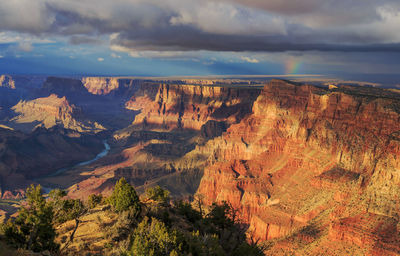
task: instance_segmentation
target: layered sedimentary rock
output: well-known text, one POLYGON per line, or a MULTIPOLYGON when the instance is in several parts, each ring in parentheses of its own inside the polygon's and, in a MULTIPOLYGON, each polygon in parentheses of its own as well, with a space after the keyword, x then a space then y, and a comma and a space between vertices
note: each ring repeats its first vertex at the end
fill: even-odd
POLYGON ((50 94, 54 94, 62 96, 65 96, 69 98, 74 98, 81 99, 82 96, 89 96, 90 94, 87 90, 83 85, 81 81, 77 79, 68 78, 52 77, 48 77, 44 83, 41 89, 41 91, 45 94, 49 95, 50 94))
POLYGON ((70 195, 80 197, 88 193, 105 191, 114 184, 117 178, 123 176, 136 186, 143 186, 156 182, 165 184, 176 195, 185 195, 192 194, 196 191, 202 172, 205 156, 186 155, 193 150, 199 141, 205 141, 222 134, 230 124, 237 122, 251 110, 251 106, 259 93, 258 89, 247 88, 238 89, 202 86, 148 83, 137 85, 134 95, 126 104, 127 108, 140 112, 131 126, 116 132, 113 137, 117 147, 121 147, 121 151, 108 157, 106 165, 92 170, 85 175, 88 178, 70 189, 70 195))
POLYGON ((75 130, 81 132, 98 132, 104 130, 104 127, 95 122, 82 122, 77 120, 82 116, 80 109, 70 104, 65 97, 59 97, 53 93, 48 97, 40 98, 30 101, 21 101, 11 109, 19 115, 10 120, 17 123, 39 123, 39 125, 48 128, 58 125, 60 125, 65 128, 75 130))
MULTIPOLYGON (((400 156, 400 116, 399 99, 394 96, 384 99, 372 96, 360 89, 345 92, 337 90, 333 91, 325 89, 273 80, 263 90, 253 105, 252 114, 237 124, 233 124, 222 136, 208 142, 201 150, 209 152, 209 165, 205 169, 198 192, 207 205, 215 201, 229 201, 235 209, 239 209, 243 221, 250 224, 249 231, 254 238, 266 240, 293 235, 301 235, 303 229, 311 223, 318 222, 318 232, 325 232, 328 223, 337 221, 341 224, 330 225, 331 238, 342 241, 364 241, 360 236, 370 237, 382 241, 381 234, 371 234, 374 228, 364 227, 362 221, 357 228, 349 221, 339 221, 340 219, 354 216, 353 222, 357 222, 357 217, 366 213, 389 217, 395 220, 387 223, 393 231, 390 242, 393 247, 391 251, 397 252, 398 233, 395 232, 400 208, 400 165, 398 160, 400 156), (357 231, 341 237, 340 232, 334 230, 347 225, 357 231), (335 209, 336 214, 328 215, 335 209)), ((379 249, 375 246, 371 246, 371 253, 379 249)), ((319 237, 311 237, 312 241, 319 237)))
POLYGON ((118 178, 124 176, 141 191, 148 185, 160 184, 170 190, 175 195, 184 195, 197 189, 197 196, 205 204, 227 201, 235 208, 254 240, 269 240, 273 242, 268 253, 275 255, 297 254, 302 255, 326 255, 333 251, 339 255, 395 255, 400 252, 398 230, 400 183, 400 102, 398 93, 388 90, 339 86, 328 88, 322 88, 277 80, 273 80, 262 89, 249 87, 191 85, 142 82, 128 92, 133 94, 124 106, 138 112, 132 125, 114 133, 114 152, 99 164, 89 167, 87 171, 79 175, 80 182, 68 188, 71 197, 81 197, 94 192, 108 192, 118 178))
POLYGON ((259 92, 251 88, 245 89, 239 89, 224 87, 185 85, 178 85, 163 84, 159 85, 149 85, 153 90, 146 89, 143 93, 139 90, 126 104, 126 108, 142 112, 135 117, 134 125, 142 125, 145 127, 157 127, 169 130, 178 128, 198 130, 209 120, 216 120, 223 121, 229 124, 235 123, 250 111, 251 104, 257 96, 259 92))
POLYGON ((98 95, 105 95, 110 93, 110 92, 119 88, 119 80, 118 78, 98 77, 85 77, 81 79, 84 86, 90 93, 98 95))

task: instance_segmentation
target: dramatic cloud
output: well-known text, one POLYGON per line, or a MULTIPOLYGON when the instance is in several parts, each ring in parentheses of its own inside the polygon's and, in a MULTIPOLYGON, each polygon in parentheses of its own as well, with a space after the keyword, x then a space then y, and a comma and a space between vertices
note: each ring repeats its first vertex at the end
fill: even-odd
POLYGON ((393 31, 400 31, 400 6, 397 0, 357 0, 353 1, 343 0, 293 0, 289 2, 280 0, 162 0, 41 0, 14 0, 0 2, 0 31, 8 31, 33 34, 39 37, 66 37, 71 44, 109 44, 116 49, 128 50, 132 54, 143 51, 158 52, 210 50, 215 51, 263 51, 267 52, 286 51, 307 51, 311 50, 326 51, 400 51, 400 34, 393 31), (104 38, 110 38, 109 42, 104 38))

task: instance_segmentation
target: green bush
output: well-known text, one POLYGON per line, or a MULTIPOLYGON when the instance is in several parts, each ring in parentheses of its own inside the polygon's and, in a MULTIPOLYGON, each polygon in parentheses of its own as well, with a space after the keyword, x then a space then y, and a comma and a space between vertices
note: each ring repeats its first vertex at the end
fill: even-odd
POLYGON ((151 200, 155 201, 159 203, 166 204, 169 202, 170 198, 169 196, 170 192, 167 190, 163 189, 159 186, 154 186, 156 187, 148 188, 146 191, 147 198, 151 200))
POLYGON ((195 210, 190 203, 185 202, 181 201, 177 201, 176 203, 175 201, 175 209, 177 209, 178 213, 186 218, 189 222, 194 223, 201 220, 202 218, 200 212, 195 210))
POLYGON ((86 212, 86 208, 81 200, 77 199, 63 199, 66 195, 65 191, 58 189, 56 189, 49 192, 49 201, 55 213, 54 220, 55 223, 63 223, 67 221, 77 219, 86 212))
POLYGON ((125 211, 129 209, 133 210, 136 216, 140 213, 141 207, 140 201, 138 196, 135 190, 125 179, 126 178, 121 178, 116 184, 113 192, 110 198, 109 197, 109 202, 113 207, 115 211, 120 212, 125 211))
POLYGON ((92 194, 90 195, 89 195, 87 203, 89 209, 93 209, 94 208, 102 202, 103 198, 102 194, 92 194))
POLYGON ((140 256, 177 255, 182 255, 183 251, 183 240, 176 230, 169 230, 164 223, 154 218, 150 219, 146 216, 138 226, 133 233, 131 250, 130 251, 131 255, 140 256))

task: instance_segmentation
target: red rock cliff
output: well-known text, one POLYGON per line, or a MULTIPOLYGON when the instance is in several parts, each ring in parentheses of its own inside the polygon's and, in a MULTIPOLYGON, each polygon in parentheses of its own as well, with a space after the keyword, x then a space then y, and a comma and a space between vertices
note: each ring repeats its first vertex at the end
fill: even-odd
MULTIPOLYGON (((276 80, 266 85, 253 105, 252 114, 237 124, 233 124, 223 135, 210 141, 200 150, 209 152, 209 165, 205 170, 197 193, 203 197, 206 204, 210 204, 215 201, 227 201, 240 211, 243 221, 250 225, 249 232, 256 238, 268 240, 301 233, 302 228, 316 222, 323 226, 344 218, 359 214, 367 213, 397 218, 400 211, 400 129, 399 100, 395 98, 380 98, 365 95, 361 92, 353 91, 349 93, 328 90, 305 85, 298 85, 276 80), (335 209, 336 214, 327 215, 335 209)), ((320 242, 329 244, 329 240, 352 241, 348 236, 371 233, 372 228, 364 228, 362 222, 355 232, 350 232, 346 239, 334 234, 341 233, 337 229, 350 222, 343 221, 339 224, 330 226, 332 236, 320 242)), ((398 241, 398 234, 391 232, 391 241, 398 241)), ((392 229, 396 230, 396 222, 391 222, 392 229)), ((380 235, 372 235, 380 241, 380 235)), ((376 249, 373 245, 371 251, 376 249)))
POLYGON ((259 91, 249 88, 248 90, 223 87, 188 85, 155 84, 157 85, 142 85, 143 90, 138 90, 131 100, 126 103, 126 107, 131 110, 142 111, 136 118, 133 124, 139 124, 149 127, 156 126, 169 130, 177 128, 200 130, 202 125, 209 120, 222 120, 229 124, 233 123, 239 120, 250 111, 249 107, 251 102, 257 97, 259 91))

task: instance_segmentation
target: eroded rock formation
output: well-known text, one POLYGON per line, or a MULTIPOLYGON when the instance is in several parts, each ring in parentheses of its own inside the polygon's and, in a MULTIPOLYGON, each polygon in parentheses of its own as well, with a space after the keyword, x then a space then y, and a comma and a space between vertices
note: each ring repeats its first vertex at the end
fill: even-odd
POLYGON ((19 115, 10 120, 17 123, 31 123, 48 128, 58 125, 60 125, 65 128, 75 130, 81 132, 98 132, 104 130, 104 127, 95 122, 83 122, 78 120, 82 115, 80 109, 69 103, 65 96, 63 97, 59 97, 53 93, 48 97, 40 98, 30 101, 21 101, 11 109, 19 115))
MULTIPOLYGON (((400 113, 400 95, 396 92, 382 89, 345 86, 323 88, 277 80, 273 80, 261 89, 251 85, 238 87, 232 86, 208 86, 209 82, 192 81, 201 85, 172 84, 142 81, 135 84, 132 80, 92 80, 83 80, 92 97, 120 95, 129 98, 124 107, 137 113, 132 125, 113 133, 113 152, 99 163, 94 164, 72 179, 76 183, 69 187, 69 196, 82 197, 94 192, 110 193, 110 189, 118 178, 124 176, 141 192, 148 186, 159 184, 168 189, 175 195, 187 195, 195 192, 204 204, 227 201, 237 210, 253 239, 273 241, 268 251, 273 255, 297 254, 302 255, 325 255, 333 251, 338 255, 397 255, 400 251, 398 229, 400 206, 400 113)), ((76 88, 82 89, 82 82, 76 82, 76 88)))
POLYGON ((90 93, 98 95, 105 95, 110 93, 110 92, 119 88, 119 80, 118 78, 98 77, 85 77, 81 79, 84 86, 90 93))
POLYGON ((256 89, 239 89, 224 87, 185 85, 178 85, 163 84, 159 85, 151 85, 153 90, 146 89, 144 92, 138 91, 126 104, 126 108, 142 112, 137 115, 133 124, 139 124, 148 128, 157 127, 169 130, 180 128, 198 130, 209 120, 216 120, 223 121, 229 124, 235 123, 248 113, 250 112, 251 104, 260 92, 256 89))
MULTIPOLYGON (((327 223, 334 222, 338 223, 330 226, 330 238, 341 241, 361 241, 357 244, 362 247, 363 241, 377 240, 383 243, 390 243, 394 252, 399 252, 397 226, 400 203, 400 165, 398 160, 400 155, 400 144, 399 133, 400 115, 399 100, 396 96, 381 98, 369 95, 361 89, 344 92, 339 90, 333 91, 306 85, 297 85, 282 81, 274 80, 267 84, 253 105, 252 114, 237 124, 233 124, 223 135, 207 143, 203 150, 211 151, 208 165, 205 169, 198 192, 207 204, 217 201, 228 201, 234 208, 238 209, 244 222, 250 224, 249 231, 253 237, 267 240, 294 235, 301 235, 302 230, 311 223, 318 223, 318 232, 325 232, 327 223), (396 221, 384 222, 389 226, 391 237, 383 242, 382 233, 374 233, 375 227, 366 227, 358 216, 368 214, 386 216, 396 221), (355 230, 341 235, 345 231, 336 230, 355 230), (336 214, 328 215, 335 210, 336 214)), ((321 238, 322 243, 330 244, 328 238, 321 238)), ((377 246, 371 246, 371 254, 377 246)))

